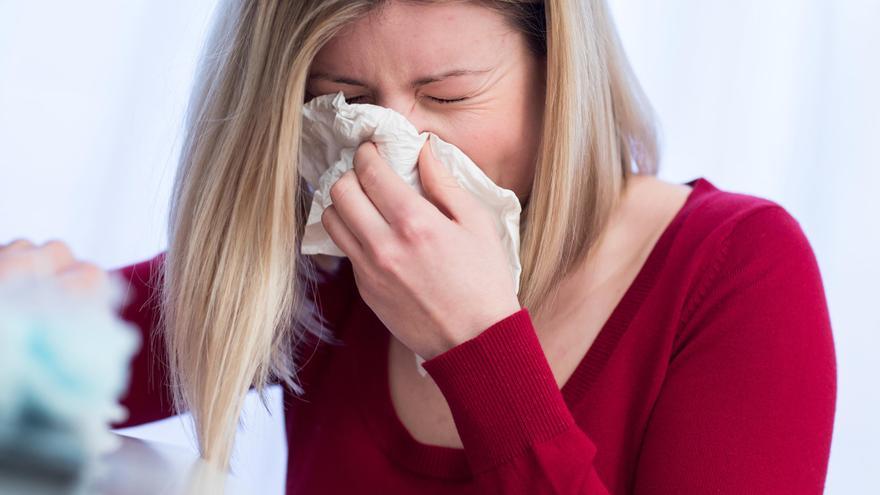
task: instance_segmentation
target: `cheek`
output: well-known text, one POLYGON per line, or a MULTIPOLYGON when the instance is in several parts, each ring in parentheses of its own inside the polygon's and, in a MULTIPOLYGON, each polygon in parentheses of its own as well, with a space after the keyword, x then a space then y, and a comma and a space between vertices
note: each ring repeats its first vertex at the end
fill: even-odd
POLYGON ((520 197, 527 195, 530 190, 534 171, 534 157, 539 129, 534 128, 528 124, 527 120, 508 115, 491 116, 482 115, 478 122, 460 123, 443 130, 438 129, 437 134, 446 141, 455 145, 471 158, 490 179, 501 187, 512 190, 520 197))

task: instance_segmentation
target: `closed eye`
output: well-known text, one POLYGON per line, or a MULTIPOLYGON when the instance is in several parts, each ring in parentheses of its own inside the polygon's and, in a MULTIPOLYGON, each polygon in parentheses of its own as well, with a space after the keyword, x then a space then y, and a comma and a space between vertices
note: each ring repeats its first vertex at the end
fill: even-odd
POLYGON ((454 99, 443 99, 431 97, 429 96, 428 98, 436 102, 445 104, 458 102, 468 99, 465 97, 454 99))
MULTIPOLYGON (((453 103, 462 101, 468 99, 465 97, 454 99, 444 99, 432 97, 428 96, 429 99, 438 103, 445 104, 453 103)), ((362 100, 367 96, 359 96, 355 97, 351 97, 346 99, 347 103, 351 104, 362 103, 364 102, 362 100)))

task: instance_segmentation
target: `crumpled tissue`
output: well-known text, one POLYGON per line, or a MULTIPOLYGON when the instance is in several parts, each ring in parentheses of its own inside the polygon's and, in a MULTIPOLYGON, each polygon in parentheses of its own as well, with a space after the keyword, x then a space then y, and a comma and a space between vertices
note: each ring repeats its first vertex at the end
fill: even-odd
POLYGON ((58 286, 54 279, 47 277, 20 277, 0 279, 0 468, 11 468, 15 472, 29 471, 45 477, 49 470, 56 476, 73 477, 91 471, 98 456, 118 446, 118 439, 109 431, 109 423, 124 420, 128 412, 117 402, 128 383, 130 359, 140 344, 140 335, 134 326, 120 318, 115 309, 124 303, 125 291, 121 279, 111 275, 107 284, 93 290, 74 293, 58 286))
MULTIPOLYGON (((369 104, 348 104, 342 92, 314 97, 303 106, 303 127, 299 158, 300 172, 314 195, 310 208, 301 248, 302 254, 325 254, 333 256, 345 256, 322 226, 321 217, 324 210, 331 205, 330 188, 347 171, 353 168, 353 157, 358 146, 365 141, 372 141, 377 145, 378 152, 401 178, 425 197, 420 181, 417 164, 419 153, 426 140, 430 139, 435 155, 448 169, 462 187, 473 194, 494 216, 499 236, 506 250, 517 290, 521 271, 519 255, 519 229, 521 205, 514 191, 498 186, 460 149, 429 132, 420 133, 403 115, 391 109, 369 104)), ((422 376, 426 373, 421 364, 424 360, 417 355, 418 368, 422 376)))

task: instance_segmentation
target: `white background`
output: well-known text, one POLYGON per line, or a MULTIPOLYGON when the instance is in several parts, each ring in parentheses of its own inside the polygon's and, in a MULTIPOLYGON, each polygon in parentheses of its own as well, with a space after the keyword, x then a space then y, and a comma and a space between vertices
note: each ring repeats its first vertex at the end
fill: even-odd
MULTIPOLYGON (((880 376, 880 317, 874 310, 878 297, 880 229, 878 195, 880 164, 875 147, 880 135, 880 29, 880 0, 747 0, 736 2, 685 0, 610 0, 623 40, 637 73, 659 115, 663 131, 664 158, 659 177, 682 183, 703 176, 722 189, 762 196, 781 203, 801 224, 819 260, 831 313, 838 360, 837 414, 826 494, 880 492, 875 474, 880 470, 880 399, 875 379, 880 376)), ((70 244, 78 257, 112 268, 146 259, 164 249, 167 205, 181 139, 180 128, 194 65, 215 2, 155 0, 48 2, 0 0, 0 244, 22 236, 37 242, 58 238, 70 244)), ((285 450, 277 390, 273 392, 271 419, 251 400, 246 413, 248 429, 239 437, 238 472, 269 492, 282 493, 285 450)), ((142 435, 188 445, 178 419, 140 429, 142 435)))

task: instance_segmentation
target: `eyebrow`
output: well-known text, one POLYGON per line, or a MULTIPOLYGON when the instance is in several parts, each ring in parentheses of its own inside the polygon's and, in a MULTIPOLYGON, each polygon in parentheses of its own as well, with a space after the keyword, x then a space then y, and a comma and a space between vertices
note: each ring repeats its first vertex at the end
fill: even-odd
MULTIPOLYGON (((466 69, 457 69, 441 73, 423 77, 413 80, 410 84, 413 88, 440 81, 450 77, 481 74, 492 71, 489 69, 482 69, 478 70, 466 69)), ((336 83, 356 86, 367 87, 366 84, 358 80, 342 76, 320 72, 310 74, 309 79, 321 79, 336 83)))

